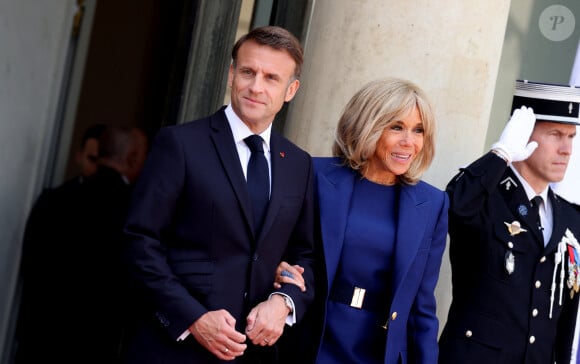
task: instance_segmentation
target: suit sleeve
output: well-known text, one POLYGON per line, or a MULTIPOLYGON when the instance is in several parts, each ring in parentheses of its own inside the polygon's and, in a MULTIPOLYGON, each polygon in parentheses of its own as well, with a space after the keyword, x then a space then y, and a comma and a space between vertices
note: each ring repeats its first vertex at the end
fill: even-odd
POLYGON ((297 322, 301 321, 307 309, 314 299, 315 289, 315 278, 314 274, 316 261, 316 255, 314 241, 314 204, 313 181, 313 171, 311 159, 308 157, 308 183, 307 183, 300 215, 292 233, 288 248, 285 253, 285 260, 291 264, 298 264, 305 268, 303 276, 307 288, 306 292, 301 292, 299 288, 292 284, 283 285, 280 291, 290 296, 294 303, 296 311, 296 318, 297 322))
POLYGON ((506 169, 506 165, 505 161, 494 154, 489 152, 465 168, 462 168, 458 174, 450 181, 446 188, 450 201, 449 214, 457 217, 461 221, 466 222, 475 217, 482 211, 488 196, 494 192, 498 184, 506 169))
POLYGON ((184 153, 182 147, 170 128, 160 129, 134 191, 124 231, 127 247, 127 255, 132 275, 139 284, 144 286, 144 291, 154 304, 153 309, 158 320, 175 340, 198 318, 207 311, 187 290, 173 272, 167 262, 166 251, 161 235, 169 226, 184 185, 185 163, 184 153))

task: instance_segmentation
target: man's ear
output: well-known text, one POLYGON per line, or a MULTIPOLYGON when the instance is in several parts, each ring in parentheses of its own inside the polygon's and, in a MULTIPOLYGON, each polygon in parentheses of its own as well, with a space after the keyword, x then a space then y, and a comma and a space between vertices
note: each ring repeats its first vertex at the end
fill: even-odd
POLYGON ((232 86, 234 74, 234 68, 233 64, 230 64, 228 74, 228 87, 230 87, 231 89, 232 86))
POLYGON ((300 84, 300 80, 296 79, 295 80, 291 82, 287 88, 285 97, 285 101, 287 102, 291 101, 294 97, 299 88, 300 84))

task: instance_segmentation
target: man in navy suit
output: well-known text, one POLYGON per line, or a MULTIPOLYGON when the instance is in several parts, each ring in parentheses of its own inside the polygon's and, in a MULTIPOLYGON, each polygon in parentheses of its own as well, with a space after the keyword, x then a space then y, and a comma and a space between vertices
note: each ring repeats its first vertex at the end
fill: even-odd
POLYGON ((440 339, 440 364, 495 364, 570 363, 571 341, 574 325, 580 278, 579 254, 580 216, 571 204, 553 192, 549 184, 563 179, 571 153, 573 141, 579 121, 580 89, 563 86, 518 81, 512 107, 513 113, 500 138, 485 155, 461 170, 447 185, 450 200, 449 217, 450 253, 452 271, 453 299, 446 324, 440 339))
POLYGON ((162 128, 156 137, 140 178, 136 184, 125 230, 132 276, 143 294, 142 302, 146 309, 125 356, 127 363, 215 363, 226 361, 241 363, 277 363, 277 344, 285 325, 300 321, 314 296, 313 181, 311 158, 308 154, 272 130, 272 122, 284 103, 290 101, 297 92, 303 56, 300 42, 283 28, 269 26, 254 29, 234 44, 228 82, 231 89, 231 103, 211 116, 181 125, 162 128), (251 135, 260 135, 268 166, 270 183, 269 200, 261 228, 256 229, 246 178, 251 152, 244 139, 251 135), (282 259, 305 267, 304 279, 308 289, 304 292, 293 284, 274 289, 273 282, 276 267, 282 259))

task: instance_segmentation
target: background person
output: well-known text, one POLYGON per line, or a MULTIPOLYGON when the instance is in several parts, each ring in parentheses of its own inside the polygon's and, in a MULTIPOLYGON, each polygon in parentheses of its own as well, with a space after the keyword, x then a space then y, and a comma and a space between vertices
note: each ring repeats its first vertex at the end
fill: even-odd
MULTIPOLYGON (((321 237, 327 269, 318 275, 326 278, 317 288, 317 304, 309 316, 313 327, 301 327, 297 336, 314 342, 315 347, 306 350, 308 343, 303 343, 290 362, 329 364, 334 363, 416 363, 431 364, 437 362, 437 345, 438 323, 434 293, 446 240, 448 200, 444 192, 420 180, 421 175, 430 166, 435 150, 435 117, 425 93, 413 83, 401 79, 389 78, 371 82, 360 89, 347 104, 337 126, 332 158, 314 158, 316 191, 318 198, 321 237), (303 355, 313 350, 317 355, 315 359, 303 355)), ((301 269, 283 262, 277 271, 286 270, 299 279, 301 269)), ((278 274, 275 280, 279 283, 295 283, 292 278, 278 274)))
POLYGON ((88 177, 95 173, 97 169, 97 161, 99 149, 99 139, 108 126, 105 124, 96 124, 88 127, 81 139, 81 143, 79 148, 75 154, 75 160, 78 170, 78 176, 72 178, 68 183, 82 183, 84 178, 88 177))
POLYGON ((84 284, 74 291, 76 304, 81 310, 90 312, 80 323, 90 329, 82 331, 83 353, 92 353, 90 360, 80 356, 78 361, 89 360, 95 363, 117 363, 120 359, 120 354, 126 336, 130 334, 134 328, 134 315, 141 307, 135 296, 137 290, 129 285, 125 261, 122 231, 126 219, 133 186, 139 176, 148 151, 148 138, 141 128, 110 126, 101 134, 96 172, 85 180, 81 188, 80 203, 75 213, 82 218, 76 223, 79 233, 78 244, 83 244, 73 251, 83 256, 74 272, 83 279, 84 284))
POLYGON ((16 363, 54 362, 63 363, 118 363, 120 347, 125 328, 126 306, 126 273, 121 267, 121 232, 126 215, 130 192, 129 182, 134 180, 138 174, 147 149, 147 140, 141 130, 108 126, 99 138, 99 153, 96 159, 97 169, 93 175, 86 177, 74 188, 57 188, 44 195, 42 200, 30 216, 25 235, 21 270, 23 279, 23 289, 17 331, 18 345, 16 355, 16 363))
POLYGON ((450 197, 449 221, 450 251, 453 298, 444 330, 440 339, 440 363, 501 364, 526 363, 569 363, 577 299, 571 300, 571 289, 564 283, 573 272, 568 270, 571 251, 574 256, 573 246, 566 243, 570 232, 576 238, 580 237, 580 217, 572 205, 554 193, 549 184, 563 179, 572 150, 572 144, 578 122, 579 90, 570 87, 517 81, 512 107, 513 113, 498 141, 489 152, 459 172, 448 184, 447 191, 450 197), (530 202, 538 195, 539 203, 530 202))
MULTIPOLYGON (((58 282, 66 273, 66 269, 55 266, 51 258, 65 252, 57 245, 49 244, 50 238, 54 241, 60 241, 64 233, 70 229, 66 217, 70 212, 79 188, 86 178, 96 172, 99 139, 107 125, 99 123, 91 126, 85 130, 78 148, 75 153, 75 160, 78 174, 54 188, 45 188, 36 199, 29 213, 24 233, 20 270, 19 274, 22 282, 22 290, 16 327, 15 339, 16 347, 15 361, 20 364, 36 359, 39 352, 45 351, 48 357, 57 358, 60 345, 56 338, 60 338, 59 334, 47 337, 37 334, 35 328, 56 324, 55 315, 66 310, 59 300, 45 300, 46 296, 63 297, 65 289, 58 282), (54 337, 56 344, 52 345, 54 337)), ((64 258, 57 256, 56 262, 64 258)))
POLYGON ((272 122, 284 103, 290 101, 297 92, 303 56, 299 41, 287 31, 278 27, 269 26, 254 29, 234 44, 228 81, 231 88, 231 104, 208 117, 182 125, 163 128, 158 133, 135 189, 125 230, 131 269, 135 280, 143 290, 142 302, 149 310, 141 317, 140 324, 127 352, 126 363, 220 363, 225 360, 241 363, 276 363, 278 359, 277 341, 283 332, 286 321, 292 323, 300 320, 313 298, 313 214, 312 163, 309 155, 272 130, 272 122), (256 147, 262 147, 267 170, 265 177, 270 186, 264 193, 269 201, 263 220, 255 211, 248 181, 250 160, 262 153, 251 151, 245 139, 258 134, 262 139, 256 147), (284 259, 306 267, 305 279, 312 289, 305 293, 292 284, 273 291, 272 276, 279 262, 284 259))

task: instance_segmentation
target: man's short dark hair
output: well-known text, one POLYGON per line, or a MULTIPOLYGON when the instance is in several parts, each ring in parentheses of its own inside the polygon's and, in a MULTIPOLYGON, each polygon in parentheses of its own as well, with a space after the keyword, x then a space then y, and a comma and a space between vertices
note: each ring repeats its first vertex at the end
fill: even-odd
POLYGON ((276 26, 266 26, 256 28, 239 38, 232 50, 232 59, 235 68, 238 50, 242 44, 248 41, 253 41, 260 45, 267 46, 277 50, 285 50, 295 62, 294 78, 299 79, 301 72, 301 67, 303 63, 303 49, 298 39, 286 29, 276 26))
POLYGON ((102 124, 98 123, 100 124, 95 124, 86 129, 82 137, 80 146, 82 150, 86 144, 89 139, 94 139, 98 140, 101 136, 105 130, 107 126, 104 124, 102 124))

